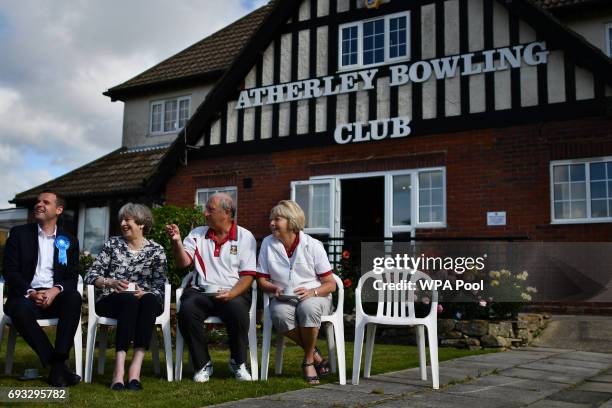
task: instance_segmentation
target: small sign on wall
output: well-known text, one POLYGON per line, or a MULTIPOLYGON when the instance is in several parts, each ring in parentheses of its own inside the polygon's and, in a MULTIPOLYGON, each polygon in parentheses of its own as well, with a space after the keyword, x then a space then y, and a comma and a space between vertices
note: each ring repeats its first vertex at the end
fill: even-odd
POLYGON ((487 212, 487 226, 505 226, 506 224, 506 213, 507 212, 504 211, 500 212, 487 212))

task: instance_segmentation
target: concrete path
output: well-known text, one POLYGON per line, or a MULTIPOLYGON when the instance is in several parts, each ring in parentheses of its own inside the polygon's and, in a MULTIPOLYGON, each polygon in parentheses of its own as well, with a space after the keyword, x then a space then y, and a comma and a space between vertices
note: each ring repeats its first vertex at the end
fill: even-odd
POLYGON ((599 352, 612 353, 612 316, 583 316, 561 315, 552 315, 549 324, 540 337, 534 340, 533 344, 542 347, 550 347, 599 352))
POLYGON ((265 408, 332 407, 374 407, 389 408, 394 407, 477 408, 519 407, 544 408, 612 408, 612 354, 553 348, 528 347, 520 349, 492 354, 467 357, 440 363, 440 390, 433 391, 429 382, 420 381, 418 368, 373 376, 366 380, 362 379, 359 386, 330 384, 258 398, 241 400, 218 405, 225 407, 265 408))

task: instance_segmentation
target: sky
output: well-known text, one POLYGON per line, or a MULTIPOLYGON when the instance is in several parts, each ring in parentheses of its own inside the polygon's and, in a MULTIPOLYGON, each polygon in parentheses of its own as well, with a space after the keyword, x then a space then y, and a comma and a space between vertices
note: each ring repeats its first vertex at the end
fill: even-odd
POLYGON ((259 6, 266 4, 268 0, 179 0, 171 2, 158 0, 21 0, 0 2, 0 175, 0 209, 14 206, 8 202, 18 193, 40 184, 85 164, 120 147, 124 103, 112 101, 101 93, 129 79, 241 17, 259 6))

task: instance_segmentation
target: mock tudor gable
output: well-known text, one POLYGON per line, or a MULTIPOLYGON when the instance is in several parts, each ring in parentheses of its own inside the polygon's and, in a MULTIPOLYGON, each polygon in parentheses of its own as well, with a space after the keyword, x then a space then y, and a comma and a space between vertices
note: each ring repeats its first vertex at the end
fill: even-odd
POLYGON ((248 52, 239 57, 228 75, 219 84, 220 92, 205 102, 203 119, 194 118, 187 131, 187 144, 201 146, 200 156, 242 152, 265 151, 348 142, 369 142, 395 137, 417 136, 440 132, 475 129, 605 113, 605 96, 612 95, 612 65, 607 57, 554 21, 553 17, 523 0, 386 1, 377 9, 367 9, 362 1, 307 0, 280 2, 248 46, 248 52), (369 56, 389 45, 389 41, 398 41, 404 52, 393 57, 381 52, 379 58, 369 56), (371 32, 372 52, 364 49, 364 30, 371 32), (346 57, 359 59, 353 64, 342 64, 346 57), (399 24, 392 34, 390 24, 399 24), (351 38, 350 29, 359 37, 351 38))

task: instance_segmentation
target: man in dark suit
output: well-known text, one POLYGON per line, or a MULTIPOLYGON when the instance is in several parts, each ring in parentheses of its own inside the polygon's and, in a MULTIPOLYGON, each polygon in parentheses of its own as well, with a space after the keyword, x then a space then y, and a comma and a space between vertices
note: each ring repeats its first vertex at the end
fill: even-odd
POLYGON ((3 273, 8 290, 8 297, 5 308, 18 332, 38 355, 44 367, 50 366, 48 381, 50 385, 59 387, 75 385, 80 381, 80 377, 69 370, 66 365, 80 319, 82 299, 77 289, 79 262, 79 245, 77 239, 57 225, 58 218, 64 210, 65 202, 62 197, 51 191, 45 191, 38 196, 34 209, 34 217, 37 222, 12 228, 5 247, 3 273), (54 348, 36 320, 45 318, 59 318, 54 348))

